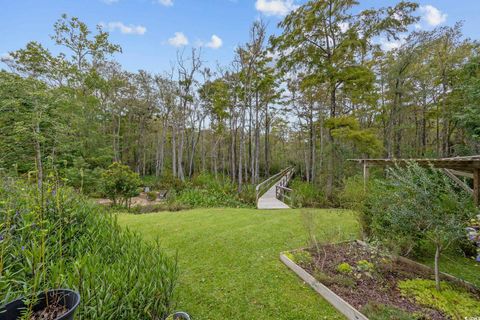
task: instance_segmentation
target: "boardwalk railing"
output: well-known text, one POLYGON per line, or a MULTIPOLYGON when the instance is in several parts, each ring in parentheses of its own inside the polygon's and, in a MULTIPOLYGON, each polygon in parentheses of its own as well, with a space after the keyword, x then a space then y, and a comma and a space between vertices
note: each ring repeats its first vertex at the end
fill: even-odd
POLYGON ((280 180, 277 184, 276 187, 276 197, 277 199, 283 201, 281 202, 285 202, 285 199, 289 200, 290 203, 291 201, 291 196, 289 195, 293 190, 289 188, 286 187, 294 173, 294 168, 291 168, 280 180))
POLYGON ((293 167, 288 167, 273 176, 272 176, 266 180, 256 186, 256 203, 258 203, 258 200, 263 194, 280 180, 285 181, 285 185, 287 184, 293 173, 293 167), (286 180, 284 179, 288 176, 286 180))

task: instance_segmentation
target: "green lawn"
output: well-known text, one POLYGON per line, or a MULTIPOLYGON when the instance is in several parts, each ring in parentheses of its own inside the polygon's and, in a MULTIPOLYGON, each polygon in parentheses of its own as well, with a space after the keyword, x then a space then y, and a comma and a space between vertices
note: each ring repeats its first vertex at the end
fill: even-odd
MULTIPOLYGON (((250 209, 199 209, 173 213, 169 212, 143 215, 119 215, 119 222, 140 233, 147 239, 152 240, 159 236, 164 247, 178 252, 181 275, 178 293, 178 308, 187 311, 196 319, 316 319, 344 319, 339 313, 279 261, 279 252, 304 246, 306 242, 306 236, 302 226, 301 210, 261 211, 250 209)), ((341 210, 317 210, 312 210, 321 228, 327 230, 340 226, 344 238, 355 238, 357 234, 357 225, 355 216, 352 212, 341 210)))
MULTIPOLYGON (((440 270, 450 274, 467 281, 471 283, 480 288, 480 264, 476 262, 472 259, 450 253, 446 253, 441 256, 440 263, 440 270)), ((427 254, 423 257, 415 258, 420 262, 430 266, 433 268, 434 264, 434 252, 433 250, 425 253, 427 254)))
MULTIPOLYGON (((197 209, 180 212, 166 212, 142 215, 118 214, 119 223, 141 233, 147 240, 160 239, 164 247, 173 254, 178 251, 179 262, 181 274, 178 292, 178 309, 187 311, 196 319, 344 319, 334 309, 279 261, 279 252, 306 246, 306 233, 302 225, 302 210, 261 211, 253 209, 197 209)), ((341 238, 352 239, 357 236, 358 228, 354 212, 341 210, 308 209, 313 213, 320 230, 316 230, 319 237, 326 236, 329 230, 340 229, 341 238)), ((442 258, 441 270, 471 282, 480 287, 479 265, 471 260, 460 257, 446 255, 442 258)), ((429 264, 433 261, 427 252, 419 261, 429 264)), ((337 231, 335 241, 340 241, 337 231)))

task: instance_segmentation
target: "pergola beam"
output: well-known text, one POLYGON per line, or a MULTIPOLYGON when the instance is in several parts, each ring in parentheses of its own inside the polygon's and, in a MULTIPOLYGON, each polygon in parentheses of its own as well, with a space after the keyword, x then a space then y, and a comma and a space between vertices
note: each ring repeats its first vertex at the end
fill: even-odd
POLYGON ((368 176, 368 166, 391 166, 393 165, 404 166, 409 163, 414 162, 423 167, 434 167, 440 169, 444 169, 445 173, 447 174, 466 191, 472 194, 476 205, 480 207, 480 155, 473 156, 447 158, 431 159, 350 159, 350 161, 355 161, 363 165, 364 187, 366 191, 368 176), (469 178, 473 178, 473 189, 472 189, 456 176, 461 176, 469 178))

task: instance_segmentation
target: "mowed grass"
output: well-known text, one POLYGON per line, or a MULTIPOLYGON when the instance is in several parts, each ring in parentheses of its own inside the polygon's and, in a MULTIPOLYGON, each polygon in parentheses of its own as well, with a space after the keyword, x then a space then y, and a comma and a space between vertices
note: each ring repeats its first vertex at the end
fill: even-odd
MULTIPOLYGON (((173 253, 177 250, 181 275, 178 290, 178 309, 189 312, 194 319, 309 319, 345 319, 338 312, 284 265, 279 260, 280 252, 305 246, 306 240, 301 210, 260 211, 253 209, 198 209, 180 212, 166 212, 143 215, 118 215, 119 222, 130 229, 139 232, 148 240, 160 239, 163 246, 173 253)), ((355 239, 358 234, 358 226, 354 212, 342 210, 307 209, 313 212, 319 227, 324 230, 340 229, 343 239, 355 239)), ((320 230, 319 237, 326 233, 320 230)))
MULTIPOLYGON (((471 258, 466 258, 462 256, 451 253, 446 253, 441 256, 439 265, 442 272, 445 272, 474 284, 476 287, 480 288, 480 264, 476 262, 471 258)), ((434 252, 432 249, 430 252, 426 252, 424 256, 415 258, 416 260, 429 266, 433 268, 434 264, 434 252)))

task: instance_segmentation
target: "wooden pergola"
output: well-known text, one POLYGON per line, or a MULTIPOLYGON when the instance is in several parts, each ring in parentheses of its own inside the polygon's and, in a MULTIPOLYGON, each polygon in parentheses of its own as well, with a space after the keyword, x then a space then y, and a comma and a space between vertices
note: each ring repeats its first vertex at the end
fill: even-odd
POLYGON ((421 166, 428 167, 432 166, 441 169, 461 187, 466 191, 472 194, 476 205, 480 205, 480 155, 474 155, 476 156, 430 159, 351 159, 351 161, 355 161, 363 165, 364 182, 365 186, 368 179, 369 167, 372 166, 384 166, 405 165, 411 162, 415 162, 421 166), (473 179, 473 189, 462 181, 459 177, 465 177, 473 179))

